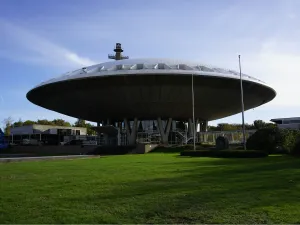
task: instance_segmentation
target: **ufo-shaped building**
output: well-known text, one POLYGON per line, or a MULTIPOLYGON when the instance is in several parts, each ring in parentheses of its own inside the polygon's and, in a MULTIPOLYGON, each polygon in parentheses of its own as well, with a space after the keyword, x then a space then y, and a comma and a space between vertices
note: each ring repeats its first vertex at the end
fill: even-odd
MULTIPOLYGON (((207 122, 236 114, 241 112, 240 77, 238 72, 217 67, 171 59, 126 59, 106 62, 72 71, 42 83, 31 90, 27 93, 27 99, 33 103, 44 108, 73 117, 97 122, 103 126, 110 125, 127 129, 127 139, 132 145, 136 140, 138 126, 145 130, 155 124, 161 136, 161 141, 167 144, 169 132, 176 129, 176 122, 188 122, 190 129, 193 117, 192 104, 192 75, 193 77, 194 101, 194 113, 196 124, 200 123, 202 132, 206 130, 207 122)), ((244 97, 244 109, 248 110, 269 102, 276 96, 276 91, 262 81, 242 73, 244 97)))

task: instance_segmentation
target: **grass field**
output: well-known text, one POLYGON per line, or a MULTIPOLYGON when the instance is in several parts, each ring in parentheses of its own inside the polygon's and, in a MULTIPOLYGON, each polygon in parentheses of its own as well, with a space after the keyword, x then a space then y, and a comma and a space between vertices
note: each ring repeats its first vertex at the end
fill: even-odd
POLYGON ((205 158, 181 158, 174 154, 164 154, 155 153, 144 155, 111 156, 102 158, 16 163, 0 164, 0 223, 150 223, 300 223, 300 159, 291 158, 287 156, 272 156, 261 159, 227 159, 205 158))

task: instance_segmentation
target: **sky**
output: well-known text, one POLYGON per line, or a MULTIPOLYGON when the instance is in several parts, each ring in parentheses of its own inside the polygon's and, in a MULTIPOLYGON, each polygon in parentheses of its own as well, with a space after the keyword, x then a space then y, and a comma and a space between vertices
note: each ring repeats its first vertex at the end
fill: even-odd
MULTIPOLYGON (((15 121, 22 120, 52 119, 59 118, 72 122, 76 119, 42 108, 33 104, 26 99, 26 93, 40 83, 64 73, 81 67, 108 61, 107 54, 112 53, 116 42, 121 42, 124 50, 124 55, 128 55, 132 58, 172 58, 196 61, 200 63, 209 64, 238 71, 238 55, 241 54, 242 72, 264 81, 277 91, 277 97, 267 104, 245 112, 245 123, 251 123, 258 118, 268 122, 271 118, 286 117, 295 117, 300 116, 300 106, 296 97, 300 95, 300 75, 298 69, 300 62, 300 0, 254 0, 250 1, 230 0, 221 1, 217 0, 153 0, 149 1, 135 0, 84 0, 53 0, 49 1, 33 0, 0 0, 0 114, 0 128, 4 119, 10 117, 15 121)), ((208 123, 213 126, 218 123, 241 123, 241 113, 208 123)))

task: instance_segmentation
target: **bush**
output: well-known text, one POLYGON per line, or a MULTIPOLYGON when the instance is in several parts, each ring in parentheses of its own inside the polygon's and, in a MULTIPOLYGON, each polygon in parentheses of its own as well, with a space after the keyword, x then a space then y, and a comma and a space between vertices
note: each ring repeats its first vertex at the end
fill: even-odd
POLYGON ((293 146, 293 150, 291 152, 292 155, 296 156, 300 156, 300 140, 297 140, 294 147, 293 146))
POLYGON ((281 140, 280 135, 280 131, 276 128, 265 128, 257 130, 253 135, 252 135, 249 137, 246 143, 246 144, 247 149, 259 150, 268 152, 269 153, 273 153, 281 140))
MULTIPOLYGON (((159 146, 152 150, 151 153, 180 153, 182 151, 189 150, 193 150, 194 146, 189 144, 188 145, 184 145, 168 146, 159 146)), ((204 150, 213 148, 212 145, 202 146, 201 144, 197 144, 199 145, 196 145, 196 150, 204 150)))
POLYGON ((229 143, 228 138, 222 136, 218 136, 220 137, 217 137, 216 142, 216 149, 219 150, 224 150, 229 148, 229 143))
POLYGON ((183 146, 178 146, 172 147, 174 146, 170 147, 172 146, 169 147, 163 146, 159 146, 157 147, 151 151, 149 152, 152 153, 179 153, 183 150, 183 146))
POLYGON ((282 129, 284 130, 280 130, 280 143, 279 143, 283 148, 284 149, 288 152, 292 154, 296 151, 297 151, 297 144, 299 140, 300 136, 300 131, 298 130, 286 129, 282 129))
MULTIPOLYGON (((209 149, 214 147, 215 146, 211 145, 203 144, 205 145, 199 144, 197 145, 196 146, 196 150, 204 150, 209 149)), ((179 146, 177 147, 182 149, 180 150, 193 150, 194 148, 194 146, 189 144, 187 145, 179 146)))
POLYGON ((131 153, 134 148, 135 150, 136 146, 134 145, 129 145, 125 146, 101 146, 97 147, 93 150, 87 153, 89 155, 121 155, 131 153))
POLYGON ((201 150, 197 151, 187 150, 181 152, 181 156, 201 157, 210 157, 229 158, 256 158, 267 157, 268 155, 268 153, 264 151, 250 150, 201 150))
POLYGON ((300 131, 298 130, 289 129, 267 128, 262 128, 264 129, 257 130, 253 135, 249 137, 246 144, 247 148, 247 149, 260 150, 268 152, 270 154, 282 154, 286 153, 295 154, 300 151, 300 143, 298 144, 297 144, 300 139, 300 131))

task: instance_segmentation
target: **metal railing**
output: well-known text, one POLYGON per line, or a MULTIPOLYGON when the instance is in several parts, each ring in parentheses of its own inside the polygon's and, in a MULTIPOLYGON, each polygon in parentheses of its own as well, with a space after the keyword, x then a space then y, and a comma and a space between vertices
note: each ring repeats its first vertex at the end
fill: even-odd
MULTIPOLYGON (((86 141, 91 141, 101 146, 104 145, 118 145, 118 143, 121 145, 128 145, 127 136, 126 130, 123 129, 118 136, 112 137, 105 135, 96 136, 80 135, 74 135, 66 136, 62 137, 57 135, 48 135, 39 134, 23 135, 5 136, 5 140, 10 143, 19 145, 26 144, 33 144, 52 145, 67 144, 73 141, 73 142, 77 144, 86 141)), ((218 136, 224 136, 228 138, 230 144, 237 144, 242 143, 243 139, 243 135, 242 131, 216 131, 212 132, 197 132, 195 136, 196 138, 195 143, 210 143, 214 144, 218 136)), ((169 132, 168 144, 173 145, 178 145, 193 144, 193 135, 187 133, 187 131, 176 129, 169 132)), ((145 132, 137 132, 136 143, 153 143, 157 144, 161 143, 161 136, 158 130, 149 130, 145 132)), ((246 130, 246 139, 247 139, 257 130, 246 130)))

